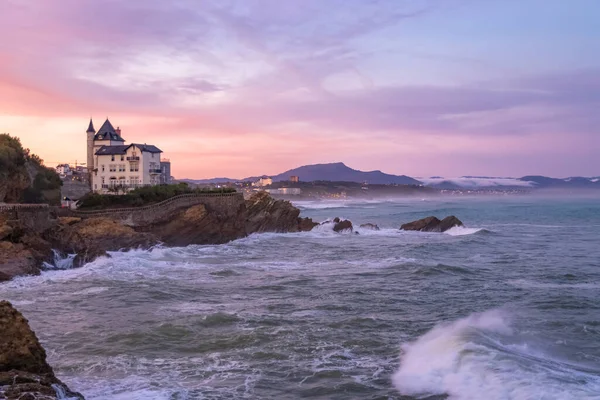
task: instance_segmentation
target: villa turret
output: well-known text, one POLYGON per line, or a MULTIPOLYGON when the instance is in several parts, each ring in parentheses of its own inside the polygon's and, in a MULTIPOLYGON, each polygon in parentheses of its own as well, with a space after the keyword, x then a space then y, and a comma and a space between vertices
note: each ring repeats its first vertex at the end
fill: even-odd
MULTIPOLYGON (((87 138, 87 165, 88 171, 92 171, 94 167, 93 163, 94 149, 94 137, 96 132, 94 128, 92 118, 90 118, 89 126, 86 132, 87 138)), ((91 182, 91 178, 89 181, 91 182)))

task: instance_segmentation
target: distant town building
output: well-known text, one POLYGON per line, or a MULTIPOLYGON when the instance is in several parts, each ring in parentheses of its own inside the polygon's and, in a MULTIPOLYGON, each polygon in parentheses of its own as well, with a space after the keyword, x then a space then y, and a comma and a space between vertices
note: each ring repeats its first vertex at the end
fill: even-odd
POLYGON ((127 145, 122 137, 120 127, 115 129, 107 118, 99 130, 95 131, 91 118, 87 132, 87 166, 91 174, 91 187, 93 191, 100 193, 109 193, 117 190, 126 191, 139 187, 156 185, 160 184, 160 177, 162 172, 160 156, 163 151, 154 145, 133 143, 127 145))
POLYGON ((297 176, 290 176, 290 182, 297 183, 299 182, 299 177, 297 176))
POLYGON ((81 166, 76 166, 75 171, 78 173, 83 174, 88 173, 88 168, 85 166, 83 166, 79 165, 81 166))
POLYGON ((63 178, 69 175, 72 175, 73 172, 68 164, 60 164, 56 166, 56 171, 59 175, 59 176, 63 178))
POLYGON ((270 185, 273 183, 272 178, 264 176, 265 177, 262 177, 251 185, 258 187, 262 187, 270 185))
POLYGON ((283 195, 292 196, 301 195, 303 191, 299 188, 278 188, 276 189, 266 189, 265 191, 271 194, 278 195, 283 195))
POLYGON ((160 162, 160 167, 161 171, 160 178, 160 184, 170 184, 172 179, 171 174, 171 164, 169 159, 161 159, 160 162))

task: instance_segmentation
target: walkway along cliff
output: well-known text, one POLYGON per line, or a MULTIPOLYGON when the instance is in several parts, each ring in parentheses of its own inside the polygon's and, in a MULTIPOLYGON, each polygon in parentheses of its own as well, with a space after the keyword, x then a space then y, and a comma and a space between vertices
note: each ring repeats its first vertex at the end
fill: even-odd
POLYGON ((53 262, 53 249, 63 254, 76 254, 73 266, 80 266, 112 251, 134 248, 147 248, 160 243, 170 246, 184 246, 192 244, 220 244, 259 232, 294 232, 311 230, 317 224, 308 219, 299 217, 300 211, 287 201, 274 199, 264 192, 259 192, 246 201, 241 193, 191 194, 180 195, 159 203, 143 207, 90 211, 75 211, 39 205, 34 206, 18 205, 0 206, 0 281, 10 279, 15 276, 29 274, 38 274, 44 262, 53 262))

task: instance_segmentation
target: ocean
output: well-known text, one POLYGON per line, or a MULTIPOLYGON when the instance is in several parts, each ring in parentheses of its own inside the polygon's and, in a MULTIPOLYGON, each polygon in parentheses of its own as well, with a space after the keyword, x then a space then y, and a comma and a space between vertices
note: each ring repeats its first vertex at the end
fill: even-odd
POLYGON ((452 197, 426 200, 297 202, 302 214, 319 221, 335 217, 349 218, 357 226, 364 223, 378 223, 380 232, 357 228, 358 234, 335 234, 328 224, 306 233, 255 235, 223 245, 118 252, 77 269, 48 271, 37 277, 24 277, 0 284, 0 298, 10 300, 28 319, 44 345, 57 375, 73 389, 82 392, 88 399, 156 400, 211 399, 433 399, 538 400, 600 399, 600 198, 501 197, 452 197), (400 224, 430 215, 459 217, 467 226, 444 233, 401 232, 400 224))

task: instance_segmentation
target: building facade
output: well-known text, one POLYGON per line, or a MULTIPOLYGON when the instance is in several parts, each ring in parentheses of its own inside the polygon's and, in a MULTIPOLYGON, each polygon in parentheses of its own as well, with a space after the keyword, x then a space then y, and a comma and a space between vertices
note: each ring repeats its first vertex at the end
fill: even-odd
POLYGON ((168 159, 161 159, 160 164, 161 172, 160 179, 160 183, 163 184, 171 184, 171 167, 170 160, 168 159))
POLYGON ((264 176, 265 177, 261 177, 258 181, 252 183, 252 186, 258 187, 262 187, 272 185, 273 181, 272 182, 272 178, 264 176))
POLYGON ((87 132, 88 170, 91 174, 91 187, 94 192, 101 193, 123 193, 138 187, 157 185, 161 183, 161 162, 160 158, 162 151, 154 145, 132 143, 127 145, 122 137, 120 128, 115 129, 107 118, 99 131, 95 131, 91 119, 87 132))

